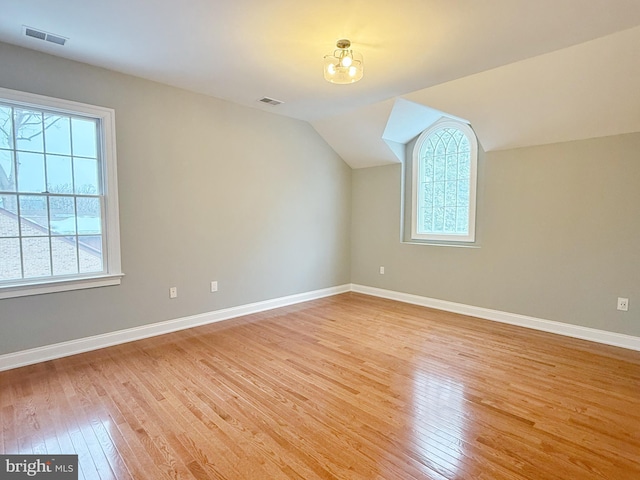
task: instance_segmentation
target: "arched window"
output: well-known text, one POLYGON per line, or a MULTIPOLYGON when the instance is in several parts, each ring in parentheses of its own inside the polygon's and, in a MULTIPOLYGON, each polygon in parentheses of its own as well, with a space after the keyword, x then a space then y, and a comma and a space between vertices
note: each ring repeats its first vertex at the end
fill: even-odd
POLYGON ((464 123, 451 120, 444 120, 436 123, 423 132, 417 140, 413 153, 413 197, 412 220, 412 239, 454 242, 475 242, 475 216, 477 161, 477 139, 471 127, 464 123))

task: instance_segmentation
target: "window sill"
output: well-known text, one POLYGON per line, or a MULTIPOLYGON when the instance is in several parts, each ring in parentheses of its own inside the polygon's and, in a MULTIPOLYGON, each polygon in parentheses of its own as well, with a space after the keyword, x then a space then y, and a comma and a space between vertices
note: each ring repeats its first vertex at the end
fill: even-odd
POLYGON ((466 243, 459 242, 461 243, 448 242, 444 241, 440 242, 424 240, 425 241, 415 240, 404 240, 400 243, 411 245, 424 245, 429 246, 448 247, 469 248, 474 249, 478 249, 482 247, 478 244, 466 243))
POLYGON ((0 299, 12 298, 26 296, 52 293, 75 290, 109 286, 119 285, 124 274, 111 274, 89 277, 77 277, 72 279, 58 280, 40 281, 18 285, 0 286, 0 299))

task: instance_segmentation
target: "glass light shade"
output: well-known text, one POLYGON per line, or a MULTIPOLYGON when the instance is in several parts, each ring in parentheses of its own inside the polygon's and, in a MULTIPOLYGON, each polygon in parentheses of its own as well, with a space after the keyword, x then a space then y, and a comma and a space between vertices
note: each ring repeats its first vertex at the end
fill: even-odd
POLYGON ((363 66, 362 55, 357 52, 349 50, 350 56, 345 58, 344 54, 344 50, 338 49, 331 55, 324 56, 324 78, 331 83, 338 84, 348 84, 358 82, 363 76, 363 66), (346 65, 344 61, 348 57, 350 61, 346 65))

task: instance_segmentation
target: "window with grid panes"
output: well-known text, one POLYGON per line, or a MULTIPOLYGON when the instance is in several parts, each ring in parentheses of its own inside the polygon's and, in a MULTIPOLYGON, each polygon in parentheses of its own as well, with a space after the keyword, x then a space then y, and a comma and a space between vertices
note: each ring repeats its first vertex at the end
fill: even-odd
POLYGON ((116 284, 120 282, 120 265, 114 127, 114 111, 109 109, 3 89, 0 89, 0 298, 116 284))
POLYGON ((417 240, 452 242, 475 242, 475 217, 477 154, 477 138, 468 124, 447 120, 435 123, 421 134, 416 143, 413 154, 413 194, 412 217, 412 239, 417 240))

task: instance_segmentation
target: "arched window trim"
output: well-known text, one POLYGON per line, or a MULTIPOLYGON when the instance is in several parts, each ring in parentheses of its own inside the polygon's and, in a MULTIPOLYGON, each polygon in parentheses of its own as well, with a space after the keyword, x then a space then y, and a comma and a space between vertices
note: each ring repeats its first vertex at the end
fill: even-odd
POLYGON ((412 201, 411 240, 453 243, 473 243, 475 239, 476 207, 477 178, 478 146, 477 138, 472 128, 466 123, 449 119, 441 119, 422 132, 418 138, 413 150, 412 161, 412 201), (421 152, 425 143, 433 133, 444 128, 454 128, 462 132, 469 141, 470 149, 470 171, 468 225, 468 235, 452 234, 430 234, 418 233, 418 213, 420 206, 418 202, 420 162, 421 152))

